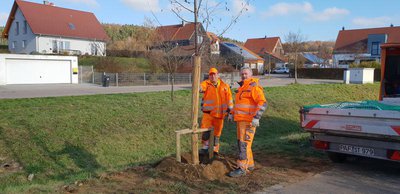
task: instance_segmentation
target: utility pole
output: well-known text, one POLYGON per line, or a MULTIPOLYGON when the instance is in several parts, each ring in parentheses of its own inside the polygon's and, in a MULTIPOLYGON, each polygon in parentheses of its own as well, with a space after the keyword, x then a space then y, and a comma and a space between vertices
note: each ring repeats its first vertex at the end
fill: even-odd
POLYGON ((193 76, 192 91, 192 128, 193 132, 192 139, 192 160, 195 165, 199 164, 198 142, 198 134, 195 132, 198 130, 199 98, 200 76, 201 63, 201 59, 199 55, 198 40, 198 15, 197 0, 194 0, 194 8, 195 34, 194 32, 195 40, 195 48, 193 76))

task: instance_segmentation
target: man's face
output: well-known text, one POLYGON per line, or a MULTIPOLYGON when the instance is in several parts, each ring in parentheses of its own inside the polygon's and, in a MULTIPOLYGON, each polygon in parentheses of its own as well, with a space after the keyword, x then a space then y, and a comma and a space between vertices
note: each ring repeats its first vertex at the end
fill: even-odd
POLYGON ((252 73, 249 69, 245 69, 241 71, 241 77, 242 81, 243 81, 252 77, 252 73))
POLYGON ((210 74, 209 75, 209 80, 214 83, 216 83, 218 80, 218 74, 212 73, 210 74))

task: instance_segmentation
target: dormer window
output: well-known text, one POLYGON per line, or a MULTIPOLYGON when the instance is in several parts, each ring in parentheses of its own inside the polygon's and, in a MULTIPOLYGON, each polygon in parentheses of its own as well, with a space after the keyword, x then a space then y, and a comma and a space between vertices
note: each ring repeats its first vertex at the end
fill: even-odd
POLYGON ((71 30, 75 30, 76 29, 74 24, 72 23, 68 23, 69 27, 71 30))

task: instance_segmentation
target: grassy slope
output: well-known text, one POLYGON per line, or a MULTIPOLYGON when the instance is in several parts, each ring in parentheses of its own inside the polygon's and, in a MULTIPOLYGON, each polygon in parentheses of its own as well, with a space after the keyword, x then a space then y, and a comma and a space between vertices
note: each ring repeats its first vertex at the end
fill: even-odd
MULTIPOLYGON (((31 99, 5 100, 0 100, 0 156, 12 158, 24 166, 23 172, 6 175, 0 175, 0 191, 17 191, 38 184, 54 184, 61 181, 70 181, 87 178, 105 171, 111 171, 118 170, 127 166, 154 162, 174 153, 175 147, 175 130, 186 128, 190 125, 190 91, 178 91, 175 102, 171 103, 169 99, 169 92, 71 97, 31 99), (34 172, 36 176, 33 183, 27 183, 25 176, 34 172)), ((266 88, 265 92, 269 102, 269 108, 261 121, 262 126, 258 128, 253 149, 257 154, 276 154, 291 155, 301 161, 301 157, 318 154, 310 148, 307 140, 308 134, 302 132, 298 123, 298 111, 300 106, 318 103, 327 103, 368 99, 376 99, 378 91, 378 85, 293 85, 285 87, 266 88)), ((236 153, 236 133, 233 124, 227 124, 222 136, 222 152, 232 154, 236 153)))
MULTIPOLYGON (((150 67, 149 62, 147 59, 143 58, 138 58, 118 57, 108 57, 106 58, 113 59, 115 63, 127 69, 132 69, 132 65, 135 70, 135 72, 150 72, 150 67)), ((101 57, 87 56, 81 56, 79 59, 79 66, 92 66, 96 67, 101 61, 101 57)))

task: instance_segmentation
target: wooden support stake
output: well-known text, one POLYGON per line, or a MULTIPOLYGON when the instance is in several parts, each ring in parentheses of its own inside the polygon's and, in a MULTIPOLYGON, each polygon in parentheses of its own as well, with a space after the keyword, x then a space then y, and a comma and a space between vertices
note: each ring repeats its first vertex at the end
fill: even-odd
MULTIPOLYGON (((181 135, 190 134, 196 134, 209 131, 212 135, 213 138, 214 131, 213 128, 202 128, 200 129, 196 129, 198 130, 194 131, 190 129, 185 129, 177 131, 175 131, 176 135, 176 160, 179 162, 181 162, 181 143, 180 139, 181 135)), ((213 145, 213 142, 212 144, 209 145, 213 145)), ((198 154, 197 157, 198 159, 198 154)), ((211 156, 210 158, 212 158, 211 156)))
POLYGON ((211 160, 213 158, 214 152, 214 128, 211 128, 209 140, 209 150, 208 148, 209 158, 211 160))
POLYGON ((201 59, 199 56, 195 56, 194 59, 193 81, 192 88, 192 128, 193 132, 192 137, 192 160, 195 165, 199 164, 198 143, 198 136, 197 132, 198 124, 199 102, 199 98, 200 94, 199 95, 200 81, 200 73, 201 59))
POLYGON ((179 162, 181 162, 181 152, 180 135, 181 135, 180 133, 176 133, 176 160, 179 162))

